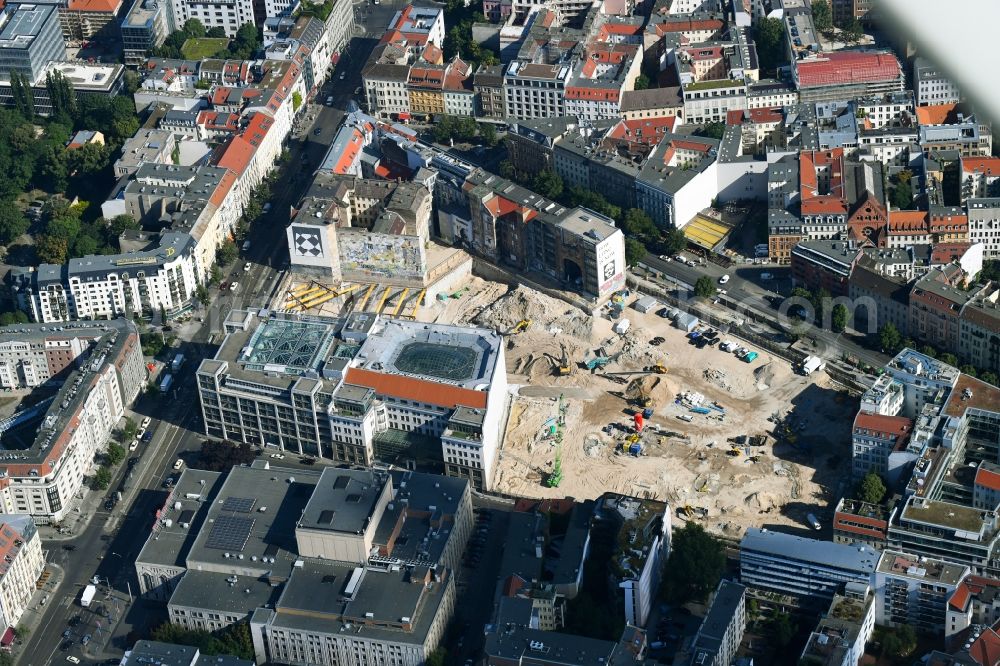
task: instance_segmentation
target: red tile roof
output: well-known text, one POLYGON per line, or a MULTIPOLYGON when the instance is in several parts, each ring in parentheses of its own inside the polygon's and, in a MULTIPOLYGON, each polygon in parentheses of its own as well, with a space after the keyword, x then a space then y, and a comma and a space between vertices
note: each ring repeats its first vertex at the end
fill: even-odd
POLYGON ((1000 158, 992 157, 963 157, 961 160, 961 168, 963 173, 975 173, 993 176, 1000 177, 1000 158))
POLYGON ((234 136, 224 148, 215 166, 227 169, 238 176, 242 175, 252 161, 256 151, 255 146, 241 136, 234 136))
POLYGON ((913 429, 913 421, 905 417, 884 415, 863 411, 856 414, 853 429, 856 434, 858 430, 863 430, 885 438, 895 438, 899 441, 908 437, 913 429))
POLYGON ((372 388, 378 394, 452 409, 461 406, 484 409, 486 408, 488 393, 400 375, 386 374, 359 368, 349 368, 344 383, 372 388))
POLYGON ((978 468, 975 478, 975 484, 991 490, 995 490, 1000 491, 1000 473, 995 472, 984 468, 978 468))
POLYGON ((891 53, 883 53, 852 51, 841 51, 829 53, 814 59, 799 61, 797 65, 799 84, 803 88, 896 80, 900 78, 901 70, 899 60, 891 53))
POLYGON ((967 608, 969 601, 974 597, 978 597, 986 588, 1000 588, 1000 580, 976 575, 969 575, 964 578, 954 592, 949 600, 949 605, 959 611, 963 611, 967 608))
POLYGON ((607 135, 609 139, 621 140, 648 145, 656 145, 666 132, 673 132, 678 119, 674 116, 669 117, 647 118, 620 121, 607 135))
POLYGON ((955 121, 956 117, 957 103, 933 105, 918 107, 915 110, 917 120, 919 125, 937 125, 948 124, 955 121))
POLYGON ((965 253, 970 247, 969 243, 956 242, 954 243, 939 243, 932 248, 930 264, 945 264, 960 260, 965 253))
POLYGON ((889 222, 889 234, 922 233, 929 233, 929 217, 927 211, 908 211, 894 210, 889 212, 888 222, 889 222))
POLYGON ((218 208, 223 202, 235 183, 237 175, 227 170, 220 179, 219 183, 215 190, 210 197, 210 202, 218 208))
POLYGON ((121 0, 69 0, 67 11, 84 12, 96 12, 116 14, 121 6, 121 0))
POLYGON ((969 651, 970 657, 980 666, 997 666, 1000 662, 1000 636, 994 627, 983 632, 975 641, 969 651))

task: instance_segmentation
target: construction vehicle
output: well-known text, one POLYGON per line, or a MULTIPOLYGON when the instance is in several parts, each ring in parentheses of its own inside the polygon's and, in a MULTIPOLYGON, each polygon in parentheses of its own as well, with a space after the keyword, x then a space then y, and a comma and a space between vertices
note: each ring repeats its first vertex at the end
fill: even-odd
POLYGON ((667 372, 667 368, 661 362, 654 365, 648 366, 638 370, 614 372, 605 373, 605 376, 624 376, 637 375, 660 374, 664 374, 667 372))
POLYGON ((563 430, 565 426, 565 417, 567 406, 565 403, 564 396, 560 394, 558 402, 558 414, 556 419, 555 450, 552 473, 546 478, 546 485, 551 488, 555 488, 559 486, 562 480, 561 459, 561 445, 563 437, 563 430))
POLYGON ((568 353, 565 344, 561 344, 562 357, 559 363, 556 367, 556 374, 559 376, 567 376, 572 374, 573 367, 570 362, 568 353))
POLYGON ((529 327, 532 322, 528 319, 522 319, 511 329, 510 334, 518 334, 524 331, 529 327))
POLYGON ((727 456, 733 457, 737 457, 741 455, 742 453, 739 449, 734 447, 734 448, 729 449, 726 453, 727 456))

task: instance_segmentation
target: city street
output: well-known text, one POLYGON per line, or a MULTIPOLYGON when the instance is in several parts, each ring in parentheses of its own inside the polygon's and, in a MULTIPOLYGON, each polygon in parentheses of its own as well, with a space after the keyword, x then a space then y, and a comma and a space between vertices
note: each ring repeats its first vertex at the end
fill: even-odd
MULTIPOLYGON (((360 69, 374 40, 355 38, 343 55, 330 81, 317 96, 318 102, 333 94, 335 106, 313 104, 303 115, 313 117, 287 145, 290 155, 288 164, 272 187, 271 209, 252 224, 248 234, 250 248, 223 272, 222 281, 240 283, 235 292, 212 289, 213 303, 192 313, 191 322, 172 324, 179 350, 189 360, 175 376, 174 388, 166 395, 143 395, 134 406, 134 418, 151 417, 152 441, 133 454, 140 458, 126 481, 128 465, 122 465, 107 493, 92 493, 87 506, 94 506, 91 523, 76 536, 44 542, 49 561, 62 569, 65 574, 45 605, 37 608, 37 624, 15 655, 18 663, 36 666, 62 661, 71 654, 86 664, 119 657, 138 634, 167 619, 163 606, 136 600, 137 588, 133 564, 149 534, 156 513, 168 496, 162 482, 175 471, 171 468, 178 457, 193 463, 202 440, 201 421, 194 376, 201 359, 213 356, 222 336, 222 320, 233 307, 264 307, 277 285, 288 258, 285 232, 291 206, 296 205, 310 182, 313 169, 320 163, 343 117, 346 105, 360 81, 360 69), (95 575, 100 579, 98 598, 90 608, 80 607, 80 593, 95 575), (121 490, 122 498, 113 511, 104 510, 104 502, 121 490), (338 79, 341 70, 347 73, 343 82, 338 79), (244 264, 250 261, 250 271, 244 271, 244 264), (87 646, 81 643, 89 635, 87 646)), ((300 466, 298 459, 287 458, 282 465, 300 466)))

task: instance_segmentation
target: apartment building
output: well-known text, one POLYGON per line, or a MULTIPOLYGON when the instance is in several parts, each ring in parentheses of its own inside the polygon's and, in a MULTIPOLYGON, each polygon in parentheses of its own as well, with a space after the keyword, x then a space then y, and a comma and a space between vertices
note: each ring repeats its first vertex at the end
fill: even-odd
POLYGON ((1000 196, 1000 158, 990 157, 960 157, 959 161, 961 182, 960 187, 961 197, 963 204, 968 199, 988 199, 1000 196))
POLYGON ((701 666, 728 666, 734 662, 746 628, 746 587, 738 583, 722 579, 714 592, 707 612, 689 649, 691 655, 690 664, 701 666))
POLYGON ((50 333, 42 332, 36 325, 23 329, 8 327, 0 332, 0 387, 13 390, 30 389, 52 382, 57 382, 83 363, 92 346, 99 342, 105 333, 103 329, 90 326, 62 333, 54 330, 50 333))
POLYGON ((878 562, 879 553, 864 545, 857 544, 845 545, 804 538, 757 528, 748 528, 740 544, 740 580, 746 586, 805 598, 831 599, 843 584, 852 582, 868 584, 878 562))
POLYGON ((969 244, 982 243, 984 250, 984 259, 995 259, 1000 256, 1000 198, 969 198, 966 202, 968 224, 969 244))
POLYGON ((835 594, 826 613, 821 616, 816 628, 811 633, 800 657, 800 663, 810 663, 822 666, 856 666, 864 657, 866 646, 874 631, 875 623, 875 597, 869 585, 862 583, 846 583, 842 593, 835 594))
POLYGON ((503 88, 505 103, 505 116, 511 119, 526 119, 543 118, 567 115, 566 106, 566 88, 571 69, 571 64, 549 64, 526 62, 516 60, 507 67, 504 76, 503 88))
POLYGON ((885 476, 888 472, 888 460, 891 453, 906 448, 913 426, 913 420, 899 416, 887 416, 861 411, 856 415, 852 430, 852 466, 854 478, 861 478, 870 471, 885 476))
POLYGON ((926 557, 919 557, 892 550, 884 550, 874 575, 875 607, 876 621, 879 625, 893 627, 908 625, 919 631, 939 635, 944 632, 948 602, 961 582, 969 573, 970 568, 926 557))
POLYGON ((992 129, 989 122, 981 119, 965 105, 954 103, 920 106, 915 111, 918 127, 918 140, 924 151, 957 151, 962 157, 990 156, 992 152, 992 129))
POLYGON ((471 479, 477 487, 490 488, 504 405, 503 349, 496 334, 478 329, 447 326, 426 327, 408 321, 385 319, 369 312, 341 319, 232 311, 225 322, 227 335, 214 359, 203 360, 197 372, 206 435, 251 443, 295 453, 367 466, 375 459, 393 460, 408 448, 408 440, 419 439, 440 451, 440 461, 448 474, 471 479), (287 356, 284 346, 297 350, 287 356), (454 361, 455 368, 439 364, 454 361))
POLYGON ((900 351, 885 367, 886 372, 902 385, 904 400, 900 414, 909 418, 916 418, 927 404, 936 405, 943 405, 952 392, 961 375, 956 368, 907 347, 900 351))
POLYGON ((4 628, 5 634, 19 625, 21 618, 37 588, 36 584, 43 572, 45 564, 40 538, 33 516, 21 514, 10 514, 0 517, 0 553, 3 557, 0 561, 0 623, 4 628))
POLYGON ((625 92, 634 88, 635 81, 641 71, 642 51, 638 45, 623 43, 594 42, 585 46, 582 56, 575 64, 565 89, 566 98, 565 105, 566 114, 587 121, 617 118, 621 117, 621 101, 625 92))
POLYGON ((137 173, 143 163, 173 164, 172 156, 177 143, 173 133, 164 130, 140 128, 135 135, 125 140, 121 148, 121 155, 114 163, 113 168, 115 177, 119 178, 137 173))
POLYGON ((833 20, 835 25, 843 25, 849 23, 854 19, 865 21, 869 16, 874 4, 873 0, 833 0, 830 4, 833 20))
POLYGON ((470 485, 464 480, 417 473, 327 468, 323 471, 283 469, 260 460, 249 467, 236 467, 219 479, 187 479, 213 473, 186 469, 158 515, 153 530, 135 563, 143 595, 158 584, 165 563, 180 571, 170 582, 167 610, 172 622, 187 628, 214 630, 248 618, 257 661, 360 665, 379 660, 417 666, 438 646, 454 608, 454 572, 473 527, 470 485))
POLYGON ((248 24, 256 25, 253 0, 209 0, 196 2, 192 0, 163 0, 171 4, 168 13, 170 31, 180 29, 189 19, 197 19, 208 29, 219 27, 225 31, 227 37, 232 38, 243 24, 248 24))
POLYGON ((473 92, 478 104, 477 116, 490 119, 501 120, 505 118, 505 109, 503 89, 503 67, 499 65, 488 66, 481 64, 474 74, 473 79, 473 92))
POLYGON ((779 108, 795 106, 799 104, 799 96, 797 91, 791 83, 772 79, 762 79, 748 83, 747 90, 747 109, 772 108, 779 108))
POLYGON ((7 436, 18 436, 31 443, 29 447, 17 451, 9 450, 0 457, 0 512, 29 514, 40 523, 58 522, 74 508, 77 494, 94 467, 94 456, 105 449, 113 431, 146 382, 146 372, 137 330, 127 319, 117 319, 109 322, 89 322, 70 325, 71 331, 42 331, 38 325, 19 325, 18 333, 5 333, 14 339, 41 338, 51 346, 65 346, 66 351, 51 354, 61 362, 65 361, 74 338, 83 338, 78 343, 91 340, 87 361, 66 375, 54 398, 22 413, 6 427, 7 436))
POLYGON ((985 626, 994 626, 1000 619, 1000 579, 980 576, 970 574, 961 581, 948 600, 945 624, 945 639, 953 637, 976 625, 985 626))
POLYGON ((913 68, 913 79, 917 105, 926 106, 958 103, 962 101, 962 96, 957 86, 945 75, 941 69, 933 65, 929 60, 919 56, 914 59, 913 68))
POLYGON ((408 84, 410 56, 405 44, 386 42, 377 45, 373 50, 362 72, 366 101, 366 107, 368 112, 379 117, 393 116, 403 120, 409 119, 410 108, 408 84))

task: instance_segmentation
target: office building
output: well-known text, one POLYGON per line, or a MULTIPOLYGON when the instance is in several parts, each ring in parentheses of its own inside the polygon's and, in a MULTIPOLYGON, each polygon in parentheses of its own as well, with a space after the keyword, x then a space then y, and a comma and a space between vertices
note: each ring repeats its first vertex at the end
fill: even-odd
POLYGON ((35 522, 30 515, 18 514, 0 515, 0 553, 2 557, 0 564, 0 624, 3 628, 6 640, 6 633, 19 626, 20 619, 37 589, 36 584, 45 568, 45 561, 39 536, 35 522))
POLYGON ((528 626, 522 619, 512 618, 494 625, 489 624, 484 649, 486 666, 628 666, 643 663, 647 648, 646 633, 637 627, 626 626, 617 642, 555 632, 544 631, 528 626))
POLYGON ((746 625, 746 587, 738 583, 722 579, 713 595, 708 611, 689 649, 691 659, 687 662, 693 666, 729 666, 735 662, 736 654, 742 640, 746 625))
POLYGON ((5 80, 12 73, 20 74, 31 86, 43 81, 45 69, 50 62, 65 60, 66 51, 59 23, 58 4, 41 4, 7 3, 0 14, 0 71, 5 80))
POLYGON ((232 311, 225 322, 227 335, 214 359, 203 360, 197 374, 207 436, 246 442, 298 454, 368 466, 375 460, 394 461, 416 445, 437 457, 449 475, 471 478, 477 487, 490 487, 505 406, 506 382, 502 347, 498 334, 479 329, 386 319, 372 313, 356 314, 344 319, 232 311))
POLYGON ((197 647, 145 640, 139 640, 131 649, 126 651, 120 666, 254 666, 255 662, 226 655, 217 655, 209 656, 201 653, 197 647))
POLYGON ((907 625, 921 632, 941 635, 945 627, 946 612, 949 600, 961 582, 969 573, 970 568, 930 558, 913 556, 892 550, 884 550, 874 576, 874 589, 876 596, 876 622, 882 626, 895 627, 907 625))
POLYGON ((757 528, 748 528, 740 544, 740 578, 743 585, 809 599, 830 600, 843 584, 853 582, 868 583, 878 563, 879 553, 864 545, 845 545, 804 538, 757 528))
POLYGON ((455 591, 453 573, 473 527, 470 484, 465 480, 416 473, 326 468, 322 471, 275 468, 259 460, 249 467, 236 467, 224 475, 187 469, 157 515, 156 525, 135 563, 142 595, 169 600, 166 607, 172 622, 190 629, 216 630, 249 619, 257 662, 359 665, 387 661, 413 666, 423 663, 440 641, 453 610, 455 591))
POLYGON ((138 66, 145 62, 147 52, 161 45, 169 32, 167 14, 170 0, 135 0, 133 4, 120 26, 125 62, 129 66, 138 66))
POLYGON ((73 509, 85 477, 92 472, 96 455, 105 449, 115 428, 146 382, 147 376, 137 330, 129 320, 118 319, 107 322, 85 322, 57 331, 31 324, 8 327, 0 332, 8 357, 0 368, 5 386, 37 386, 43 377, 63 379, 54 397, 8 419, 0 436, 3 449, 0 471, 0 512, 30 514, 39 523, 58 522, 73 509), (25 362, 10 360, 11 352, 20 346, 25 362), (44 348, 45 364, 40 358, 44 348))

